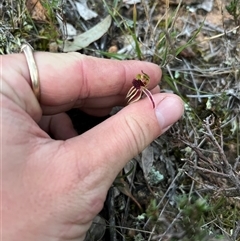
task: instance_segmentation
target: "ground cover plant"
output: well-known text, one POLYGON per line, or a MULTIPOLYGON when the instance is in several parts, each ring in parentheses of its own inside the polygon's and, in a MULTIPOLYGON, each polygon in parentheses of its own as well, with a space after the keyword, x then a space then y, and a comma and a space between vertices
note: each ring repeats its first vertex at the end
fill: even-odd
MULTIPOLYGON (((0 2, 0 54, 19 52, 21 43, 28 42, 37 50, 55 52, 77 51, 81 53, 99 57, 120 59, 137 59, 156 63, 163 71, 163 78, 160 84, 161 92, 172 92, 178 94, 185 101, 185 113, 182 119, 165 134, 157 139, 138 156, 131 160, 118 176, 109 192, 105 207, 94 222, 86 240, 132 240, 136 241, 149 240, 193 241, 210 240, 240 240, 240 35, 240 0, 195 1, 191 0, 153 0, 131 1, 110 0, 94 1, 56 0, 48 1, 26 0, 4 1, 0 2), (82 41, 87 34, 88 42, 82 41)), ((100 119, 88 116, 83 113, 74 111, 69 114, 80 133, 108 117, 100 119), (78 121, 81 114, 81 119, 87 119, 88 127, 78 121)), ((120 107, 114 109, 111 114, 116 113, 120 107)), ((140 77, 144 74, 139 70, 140 77)))

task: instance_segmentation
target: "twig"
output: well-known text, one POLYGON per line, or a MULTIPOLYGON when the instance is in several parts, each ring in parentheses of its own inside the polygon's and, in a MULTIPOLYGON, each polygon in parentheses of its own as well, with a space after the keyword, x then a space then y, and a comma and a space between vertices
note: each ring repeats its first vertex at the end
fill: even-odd
MULTIPOLYGON (((213 115, 209 115, 211 116, 207 117, 204 125, 206 130, 207 130, 207 133, 205 133, 209 138, 214 145, 218 150, 222 161, 223 161, 224 169, 223 169, 225 173, 229 175, 229 178, 239 192, 239 196, 240 194, 240 182, 239 178, 235 173, 232 166, 230 165, 222 147, 219 144, 213 134, 210 127, 214 124, 215 119, 213 115)), ((223 142, 221 136, 221 143, 223 142)))
POLYGON ((232 240, 237 240, 238 237, 240 237, 240 220, 238 220, 238 223, 237 221, 236 226, 233 232, 232 236, 232 240))

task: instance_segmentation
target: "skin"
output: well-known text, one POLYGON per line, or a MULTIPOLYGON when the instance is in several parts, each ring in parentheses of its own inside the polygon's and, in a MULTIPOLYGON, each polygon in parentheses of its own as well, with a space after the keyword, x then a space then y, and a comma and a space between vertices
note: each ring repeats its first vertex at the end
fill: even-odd
POLYGON ((160 94, 157 85, 161 77, 161 71, 157 65, 136 61, 119 61, 93 58, 76 53, 62 54, 42 53, 34 53, 39 72, 41 87, 41 100, 39 105, 31 89, 29 71, 24 54, 5 55, 0 57, 1 77, 1 170, 2 177, 1 188, 2 240, 12 241, 31 240, 40 241, 83 240, 92 220, 102 208, 108 190, 117 175, 127 162, 141 151, 180 118, 183 112, 183 105, 181 99, 175 95, 164 93, 160 94), (126 104, 125 96, 132 85, 132 79, 142 70, 148 74, 151 80, 149 87, 154 95, 156 109, 152 109, 152 103, 146 98, 125 107, 118 113, 97 126, 81 135, 77 136, 68 117, 63 113, 67 110, 78 107, 88 113, 99 116, 108 114, 113 106, 126 104), (52 134, 56 140, 50 138, 48 133, 52 134))

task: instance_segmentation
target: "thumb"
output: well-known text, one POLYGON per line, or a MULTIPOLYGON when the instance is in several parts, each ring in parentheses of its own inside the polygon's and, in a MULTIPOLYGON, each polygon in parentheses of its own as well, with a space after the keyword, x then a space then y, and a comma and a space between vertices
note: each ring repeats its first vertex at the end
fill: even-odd
POLYGON ((109 187, 118 173, 128 161, 143 150, 148 145, 171 126, 175 122, 180 118, 183 113, 183 102, 177 95, 163 93, 154 95, 154 100, 156 104, 156 108, 154 110, 150 101, 146 98, 139 101, 124 108, 119 112, 99 125, 93 128, 79 137, 73 138, 68 140, 71 147, 70 149, 77 153, 79 165, 89 173, 92 181, 95 180, 92 184, 97 186, 102 185, 109 187), (82 158, 85 155, 85 159, 82 158))

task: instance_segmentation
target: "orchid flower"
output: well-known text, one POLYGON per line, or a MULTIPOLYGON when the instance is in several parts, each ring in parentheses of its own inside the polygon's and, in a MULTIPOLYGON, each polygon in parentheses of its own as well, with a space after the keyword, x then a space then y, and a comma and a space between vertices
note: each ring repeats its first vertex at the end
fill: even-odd
POLYGON ((153 95, 151 93, 147 88, 147 84, 148 85, 150 81, 150 77, 145 73, 142 70, 142 74, 138 74, 135 79, 133 79, 132 83, 133 85, 128 92, 126 98, 130 98, 128 99, 128 103, 133 103, 141 99, 144 93, 147 97, 148 97, 151 102, 153 106, 154 109, 155 107, 155 103, 153 99, 153 95))

